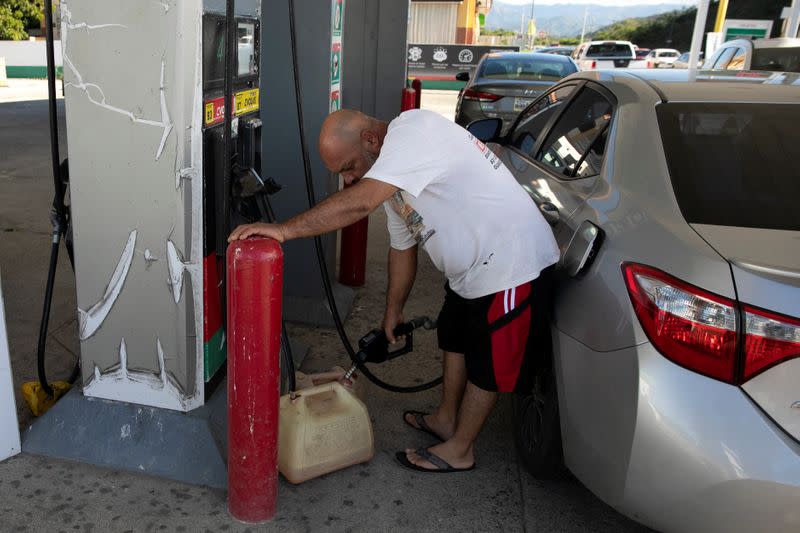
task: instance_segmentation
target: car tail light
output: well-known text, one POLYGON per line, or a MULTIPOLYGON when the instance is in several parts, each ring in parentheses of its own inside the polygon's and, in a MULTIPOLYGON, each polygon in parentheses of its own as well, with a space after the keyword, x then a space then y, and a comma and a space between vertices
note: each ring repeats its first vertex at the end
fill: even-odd
POLYGON ((596 61, 592 61, 591 65, 591 69, 596 69, 597 63, 596 61))
POLYGON ((746 305, 739 306, 735 301, 710 293, 649 266, 625 262, 622 267, 629 294, 638 319, 651 342, 667 358, 693 371, 733 384, 744 383, 764 371, 789 359, 800 357, 800 319, 783 315, 746 305), (740 336, 737 331, 737 306, 743 315, 744 330, 740 336), (744 362, 737 366, 737 359, 744 362))
POLYGON ((652 69, 654 66, 652 61, 648 60, 647 63, 647 67, 648 69, 652 69))
POLYGON ((493 102, 499 100, 502 96, 491 93, 480 91, 473 89, 465 89, 463 95, 463 100, 476 100, 482 102, 493 102))
POLYGON ((800 356, 800 320, 744 305, 745 319, 745 340, 743 381, 747 381, 759 373, 788 359, 800 356))
POLYGON ((737 321, 734 301, 708 292, 677 279, 659 270, 642 265, 626 263, 623 268, 626 284, 637 316, 644 330, 656 349, 669 359, 693 371, 730 383, 734 383, 735 375, 737 321))

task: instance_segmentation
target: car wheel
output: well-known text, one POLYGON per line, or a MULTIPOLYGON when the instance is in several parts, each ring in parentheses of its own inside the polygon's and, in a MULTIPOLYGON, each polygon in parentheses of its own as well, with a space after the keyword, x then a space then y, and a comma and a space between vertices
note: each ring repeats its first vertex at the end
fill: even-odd
POLYGON ((553 369, 542 369, 536 377, 533 388, 529 394, 515 395, 513 414, 513 421, 516 447, 525 467, 534 477, 543 478, 558 477, 564 473, 563 456, 556 384, 553 369))

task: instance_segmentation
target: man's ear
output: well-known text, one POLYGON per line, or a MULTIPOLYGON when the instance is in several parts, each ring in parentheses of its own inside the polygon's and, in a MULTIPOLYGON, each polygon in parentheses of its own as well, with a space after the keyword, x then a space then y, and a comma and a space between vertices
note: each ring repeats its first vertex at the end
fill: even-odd
POLYGON ((364 148, 373 150, 379 146, 379 140, 378 136, 376 132, 370 129, 365 129, 361 131, 361 141, 364 148))

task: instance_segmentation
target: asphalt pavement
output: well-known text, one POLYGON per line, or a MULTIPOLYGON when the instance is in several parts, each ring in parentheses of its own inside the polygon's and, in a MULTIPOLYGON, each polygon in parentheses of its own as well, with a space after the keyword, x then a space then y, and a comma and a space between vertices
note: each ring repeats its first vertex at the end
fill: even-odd
MULTIPOLYGON (((227 515, 225 492, 119 471, 31 455, 23 453, 0 464, 0 531, 146 532, 151 531, 321 531, 410 532, 443 531, 607 532, 639 531, 644 529, 610 508, 568 475, 557 481, 536 481, 523 470, 515 454, 511 432, 510 397, 502 398, 477 442, 477 468, 473 472, 443 475, 419 474, 403 470, 395 461, 394 452, 408 446, 429 445, 431 440, 401 423, 401 412, 406 409, 428 410, 436 405, 439 389, 413 395, 396 395, 366 384, 366 402, 374 424, 376 456, 369 464, 356 466, 294 486, 280 479, 277 517, 268 525, 254 526, 237 523, 227 515)), ((46 101, 4 102, 0 92, 0 265, 9 331, 15 389, 36 376, 36 339, 50 249, 48 213, 52 197, 46 101)), ((387 234, 382 209, 371 216, 366 285, 357 291, 355 304, 345 326, 353 341, 380 323, 385 296, 387 234)), ((79 352, 75 316, 75 287, 68 262, 62 253, 55 290, 48 348, 48 371, 54 378, 66 376, 79 352)), ((438 375, 440 361, 433 332, 423 332, 415 337, 415 352, 380 367, 376 372, 390 382, 417 384, 438 375)), ((302 371, 319 371, 346 364, 346 355, 334 330, 289 325, 290 337, 311 346, 302 371)), ((418 275, 405 316, 436 315, 442 301, 444 280, 422 253, 418 275)), ((456 94, 426 93, 422 103, 451 116, 456 94)), ((17 395, 21 428, 34 421, 17 395)))

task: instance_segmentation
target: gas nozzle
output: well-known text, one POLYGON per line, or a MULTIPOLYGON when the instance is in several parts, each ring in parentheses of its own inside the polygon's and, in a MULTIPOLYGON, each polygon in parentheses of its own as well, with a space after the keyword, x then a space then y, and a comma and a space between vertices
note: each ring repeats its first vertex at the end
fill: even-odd
POLYGON ((389 350, 390 345, 385 332, 381 329, 374 329, 360 339, 358 344, 359 348, 352 366, 342 379, 349 380, 356 370, 358 366, 367 363, 382 363, 413 351, 413 331, 420 327, 427 330, 436 329, 436 322, 425 315, 397 325, 394 330, 395 337, 404 336, 404 345, 394 350, 389 350))

